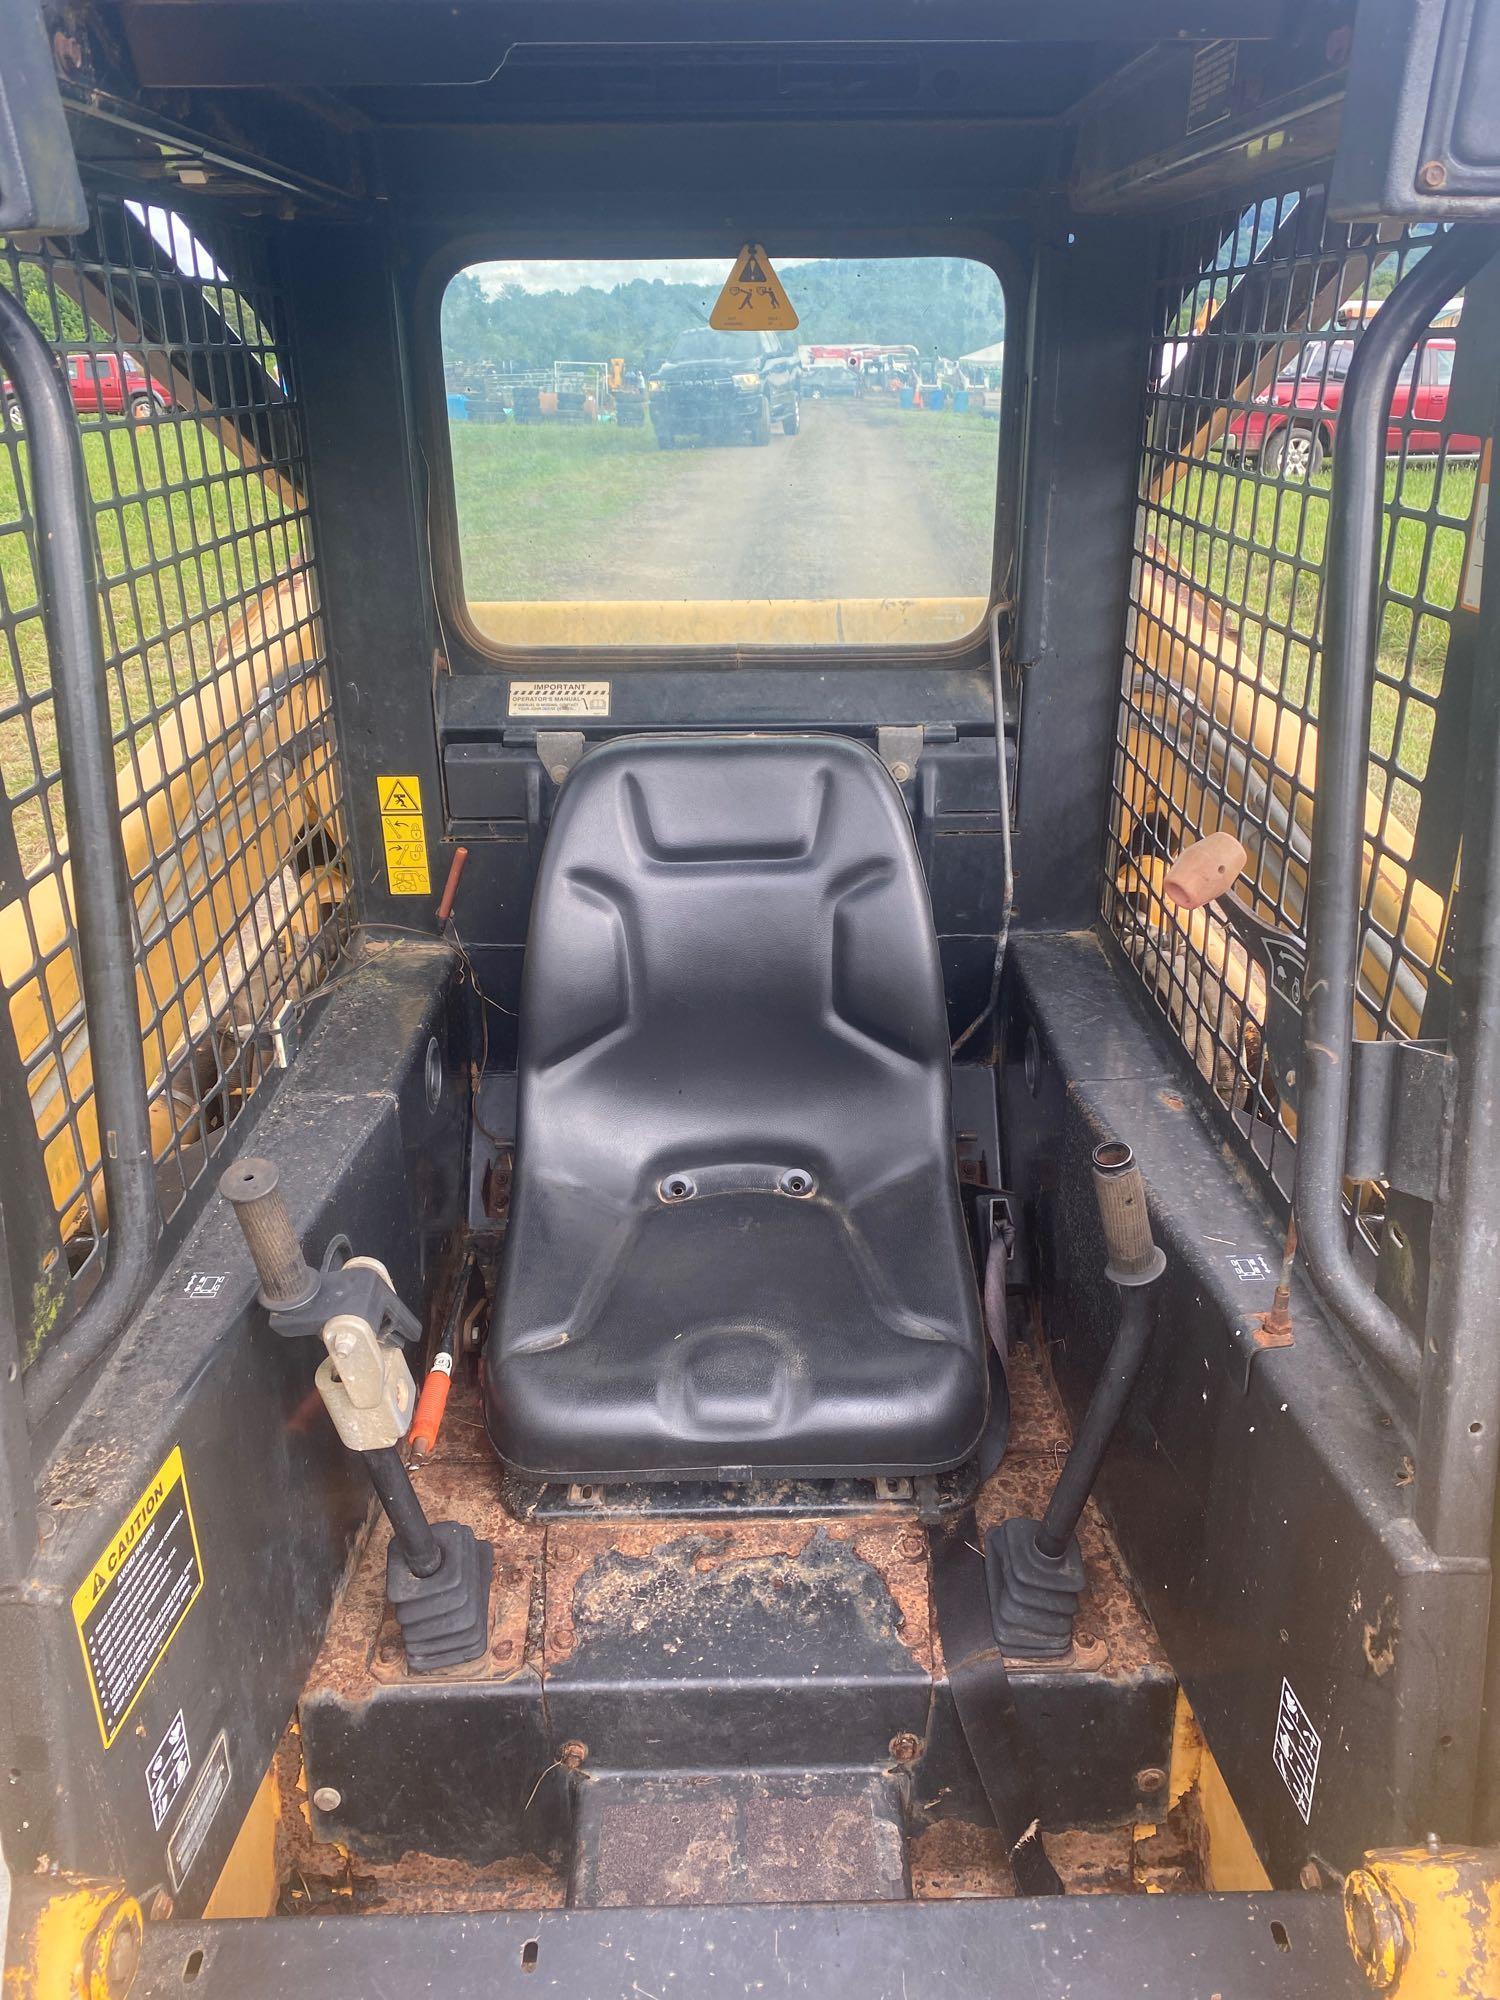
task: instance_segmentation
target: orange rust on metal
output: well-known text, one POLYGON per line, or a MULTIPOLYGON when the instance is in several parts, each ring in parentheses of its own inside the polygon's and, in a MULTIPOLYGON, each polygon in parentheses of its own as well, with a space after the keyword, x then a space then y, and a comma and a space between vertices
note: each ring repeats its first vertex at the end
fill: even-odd
MULTIPOLYGON (((1014 1881, 996 1829, 953 1819, 938 1820, 911 1843, 910 1862, 913 1899, 922 1901, 1014 1896, 1014 1881)), ((1070 1894, 1121 1894, 1139 1890, 1133 1863, 1133 1828, 1125 1826, 1101 1830, 1071 1829, 1046 1832, 1046 1849, 1070 1894)))
POLYGON ((400 1914, 518 1910, 562 1907, 567 1887, 553 1869, 536 1857, 520 1856, 487 1866, 473 1866, 451 1858, 410 1851, 391 1864, 355 1860, 339 1845, 315 1840, 309 1818, 299 1732, 294 1724, 284 1737, 275 1758, 279 1812, 276 1843, 276 1866, 283 1914, 371 1913, 400 1914))
POLYGON ((1253 1336, 1259 1346, 1266 1348, 1287 1347, 1295 1344, 1290 1309, 1291 1281, 1298 1240, 1295 1213, 1289 1216, 1284 1244, 1282 1268, 1270 1311, 1259 1316, 1259 1323, 1253 1330, 1253 1336))

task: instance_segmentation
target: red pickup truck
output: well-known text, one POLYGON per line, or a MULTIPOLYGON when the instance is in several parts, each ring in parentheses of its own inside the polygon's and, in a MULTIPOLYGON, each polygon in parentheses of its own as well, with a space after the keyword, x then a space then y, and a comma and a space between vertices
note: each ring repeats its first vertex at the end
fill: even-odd
MULTIPOLYGON (((1356 344, 1351 337, 1313 340, 1281 370, 1270 389, 1256 396, 1248 409, 1235 413, 1225 431, 1226 456, 1258 464, 1269 475, 1300 479, 1315 475, 1332 449, 1346 380, 1356 344)), ((1387 453, 1429 456, 1442 451, 1456 341, 1450 336, 1429 336, 1404 364, 1392 401, 1387 432, 1387 453)), ((1478 453, 1479 438, 1455 435, 1445 438, 1449 453, 1478 453)))
MULTIPOLYGON (((80 414, 129 415, 141 421, 172 408, 172 398, 143 368, 132 354, 114 351, 67 354, 63 359, 73 406, 80 414)), ((14 431, 22 429, 25 421, 19 400, 8 378, 2 386, 7 420, 14 431)))

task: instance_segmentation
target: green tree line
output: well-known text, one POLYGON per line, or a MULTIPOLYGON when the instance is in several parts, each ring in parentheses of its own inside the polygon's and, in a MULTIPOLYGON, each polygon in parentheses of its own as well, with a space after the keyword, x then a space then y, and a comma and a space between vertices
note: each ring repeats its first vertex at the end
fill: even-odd
MULTIPOLYGON (((451 281, 444 299, 442 324, 445 355, 450 363, 545 368, 558 359, 599 360, 622 355, 630 368, 650 369, 659 365, 679 332, 704 323, 716 297, 715 287, 640 278, 606 288, 530 291, 513 284, 488 292, 473 272, 462 272, 451 281)), ((781 275, 801 323, 795 337, 800 343, 910 343, 952 358, 1000 340, 1004 333, 1004 308, 997 278, 988 268, 962 258, 820 260, 792 267, 781 275)))

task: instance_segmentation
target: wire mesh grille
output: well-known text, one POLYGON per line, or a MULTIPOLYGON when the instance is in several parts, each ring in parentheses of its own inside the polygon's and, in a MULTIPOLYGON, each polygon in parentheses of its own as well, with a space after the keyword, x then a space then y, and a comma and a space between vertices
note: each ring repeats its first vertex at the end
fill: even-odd
MULTIPOLYGON (((1213 1095, 1283 1194, 1291 1192, 1296 1120, 1280 1103, 1263 1045, 1265 975, 1235 909, 1301 937, 1312 817, 1329 492, 1344 378, 1371 312, 1432 240, 1430 229, 1327 223, 1316 188, 1162 231, 1152 365, 1145 412, 1132 593, 1104 875, 1104 914, 1213 1095), (1251 856, 1237 896, 1188 915, 1162 893, 1168 866, 1190 841, 1222 829, 1239 837, 1251 856)), ((1363 1036, 1422 1035, 1458 858, 1451 812, 1435 806, 1433 754, 1453 628, 1464 584, 1480 440, 1451 427, 1448 406, 1462 334, 1461 301, 1453 302, 1410 355, 1390 409, 1376 694, 1370 735, 1357 1031, 1363 1036)))
MULTIPOLYGON (((291 362, 261 240, 250 230, 105 195, 91 205, 91 230, 72 245, 0 241, 0 276, 59 352, 76 410, 92 503, 119 808, 134 903, 138 993, 161 1207, 169 1217, 204 1171, 222 1135, 273 1063, 278 1021, 325 977, 352 927, 338 763, 309 526, 307 479, 291 362)), ((83 1017, 47 644, 38 601, 35 521, 24 415, 8 381, 0 456, 0 764, 6 809, 0 824, 0 987, 23 1068, 62 1240, 77 1282, 96 1269, 106 1228, 87 1020, 83 1017)))

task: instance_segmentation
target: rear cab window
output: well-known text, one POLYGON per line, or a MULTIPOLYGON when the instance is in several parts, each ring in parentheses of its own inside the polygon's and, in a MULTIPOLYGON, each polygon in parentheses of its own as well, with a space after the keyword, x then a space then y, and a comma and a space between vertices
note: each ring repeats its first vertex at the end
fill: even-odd
POLYGON ((708 321, 732 260, 498 261, 466 265, 447 284, 441 311, 443 381, 461 612, 479 643, 496 652, 581 646, 831 648, 948 645, 981 626, 992 591, 1005 331, 1004 297, 996 271, 973 259, 785 259, 776 266, 801 323, 795 331, 717 331, 708 321))

